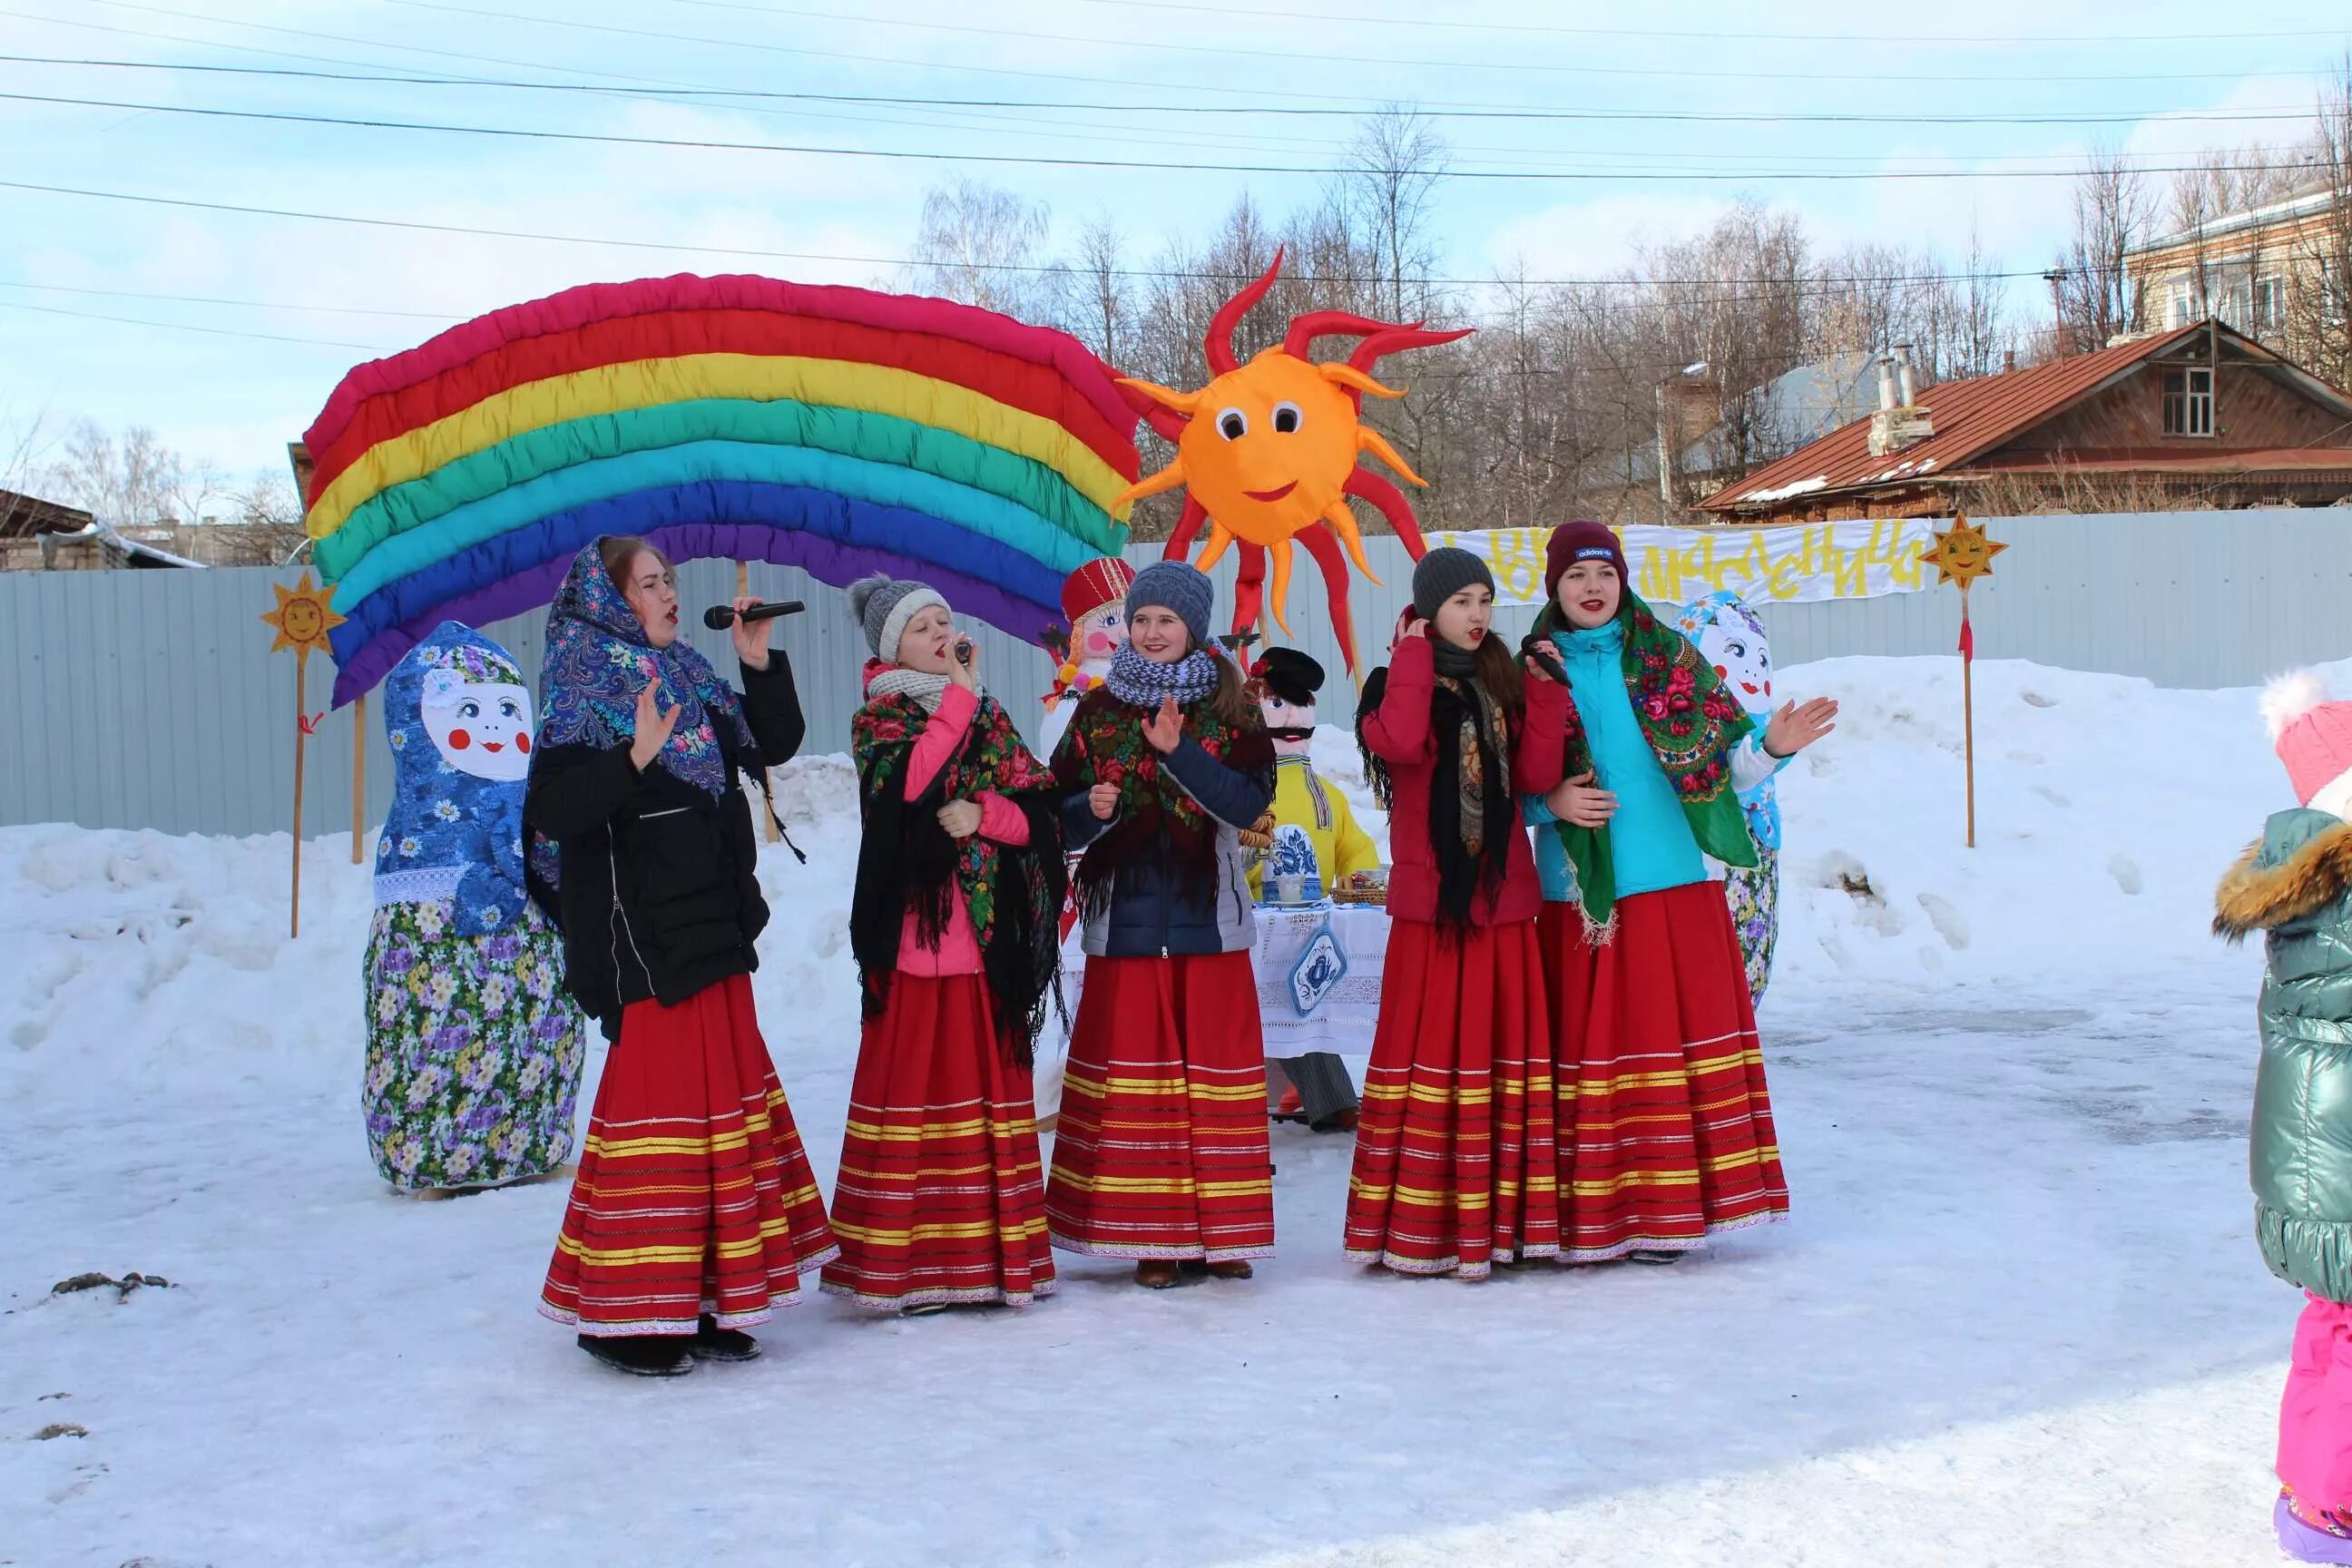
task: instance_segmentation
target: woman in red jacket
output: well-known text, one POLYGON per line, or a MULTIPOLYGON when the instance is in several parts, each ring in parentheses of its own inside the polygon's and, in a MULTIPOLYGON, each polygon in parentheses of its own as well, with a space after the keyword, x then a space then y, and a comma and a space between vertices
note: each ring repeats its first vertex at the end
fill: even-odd
POLYGON ((1558 1255, 1559 1226, 1550 1035, 1536 926, 1541 899, 1517 797, 1550 789, 1561 780, 1568 698, 1555 668, 1528 660, 1528 680, 1491 627, 1495 584, 1484 563, 1465 550, 1432 550, 1414 570, 1412 616, 1392 650, 1391 665, 1368 680, 1358 728, 1376 794, 1391 814, 1390 932, 1379 1021, 1363 1100, 1345 1226, 1349 1257, 1402 1273, 1486 1278, 1494 1262, 1558 1255))

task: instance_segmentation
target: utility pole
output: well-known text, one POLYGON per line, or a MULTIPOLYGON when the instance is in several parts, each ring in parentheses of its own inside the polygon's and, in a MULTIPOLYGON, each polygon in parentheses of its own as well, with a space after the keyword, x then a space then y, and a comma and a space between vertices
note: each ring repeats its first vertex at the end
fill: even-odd
POLYGON ((2050 287, 2053 310, 2053 358, 2063 356, 2065 326, 2063 296, 2063 286, 2067 276, 2064 268, 2053 268, 2042 275, 2050 287))

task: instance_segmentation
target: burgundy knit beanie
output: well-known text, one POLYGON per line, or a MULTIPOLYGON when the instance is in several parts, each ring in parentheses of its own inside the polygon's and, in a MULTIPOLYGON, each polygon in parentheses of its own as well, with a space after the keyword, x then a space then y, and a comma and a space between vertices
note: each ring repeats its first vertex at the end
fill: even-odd
POLYGON ((1630 574, 1620 539, 1608 526, 1595 520, 1576 520, 1557 526, 1547 542, 1544 584, 1548 600, 1557 602, 1557 583, 1569 568, 1583 560, 1605 560, 1614 565, 1624 586, 1631 587, 1630 574))

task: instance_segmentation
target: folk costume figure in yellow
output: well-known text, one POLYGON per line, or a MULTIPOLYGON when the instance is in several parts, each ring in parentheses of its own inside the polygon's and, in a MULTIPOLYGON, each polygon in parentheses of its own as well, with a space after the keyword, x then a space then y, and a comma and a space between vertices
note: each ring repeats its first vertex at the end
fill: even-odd
POLYGON ((1379 852, 1372 839, 1354 818, 1345 795, 1321 779, 1309 759, 1316 723, 1316 699, 1326 675, 1319 662, 1296 649, 1278 647, 1267 650, 1252 668, 1252 692, 1257 699, 1276 753, 1276 790, 1272 806, 1275 844, 1249 870, 1250 891, 1263 903, 1272 895, 1265 881, 1276 870, 1290 870, 1301 847, 1312 853, 1305 898, 1318 900, 1350 873, 1379 869, 1379 852))
POLYGON ((1189 394, 1125 377, 1120 383, 1153 429, 1177 446, 1177 459, 1122 491, 1116 505, 1183 487, 1185 508, 1165 552, 1170 560, 1183 560, 1205 524, 1210 540, 1198 565, 1206 571, 1232 546, 1240 550, 1233 629, 1242 631, 1259 622, 1268 556, 1273 564, 1272 609, 1276 621, 1288 633, 1286 599, 1296 542, 1316 559, 1324 578, 1333 626, 1350 671, 1357 662, 1348 601, 1348 560, 1375 582, 1349 499, 1362 499, 1380 510, 1416 561, 1425 551, 1412 510, 1392 481, 1357 464, 1360 455, 1374 456, 1416 487, 1426 484, 1384 438, 1361 422, 1362 398, 1405 395, 1374 378, 1371 367, 1389 353, 1454 341, 1468 331, 1435 331, 1330 310, 1293 318, 1282 342, 1241 363, 1232 344, 1234 328, 1272 287, 1283 261, 1279 250, 1271 267, 1217 311, 1203 342, 1212 380, 1189 394), (1307 356, 1315 340, 1332 335, 1361 340, 1347 362, 1317 363, 1307 356))

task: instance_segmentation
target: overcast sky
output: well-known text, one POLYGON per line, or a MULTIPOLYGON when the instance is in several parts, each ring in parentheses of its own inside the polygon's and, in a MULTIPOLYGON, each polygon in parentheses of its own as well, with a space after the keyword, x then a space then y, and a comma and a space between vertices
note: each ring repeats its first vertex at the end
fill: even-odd
POLYGON ((30 415, 152 426, 173 446, 241 471, 274 468, 347 368, 479 312, 582 282, 682 271, 753 271, 812 281, 887 283, 911 239, 925 187, 963 174, 1048 203, 1064 230, 1107 213, 1137 237, 1131 261, 1146 266, 1167 233, 1211 226, 1244 190, 1277 212, 1307 198, 1349 133, 1346 116, 1267 114, 1271 107, 1350 111, 1400 100, 1439 113, 1459 172, 1439 198, 1448 274, 1477 278, 1522 259, 1533 277, 1582 277, 1623 264, 1640 240, 1684 235, 1744 195, 1798 211, 1824 249, 1864 237, 1964 248, 1972 225, 2007 268, 2046 266, 2065 226, 2068 170, 2094 145, 2118 144, 2159 162, 2212 144, 2299 135, 2321 81, 2352 42, 2346 5, 2038 4, 2028 0, 1898 9, 1797 0, 1765 5, 1407 5, 1398 0, 1103 0, 891 5, 858 0, 5 0, 1 21, 0 180, 108 195, 0 188, 0 443, 30 415), (160 106, 686 142, 782 144, 788 151, 647 145, 191 115, 160 106), (740 255, 446 233, 133 202, 129 197, 759 253, 740 255), (2099 117, 2105 123, 1935 123, 1926 116, 2099 117), (1054 166, 1053 158, 1226 166, 1186 170, 1054 166), (221 72, 49 63, 60 59, 236 68, 221 72), (1443 118, 1445 111, 1500 108, 1559 118, 1443 118), (1760 117, 1757 120, 1566 118, 1591 113, 1760 117), (353 81, 255 70, 477 81, 353 81), (1949 170, 1990 177, 1893 179, 1889 173, 1949 170), (940 163, 937 153, 999 155, 1012 162, 940 163), (845 104, 791 94, 919 100, 845 104), (781 95, 722 100, 689 89, 781 95))

